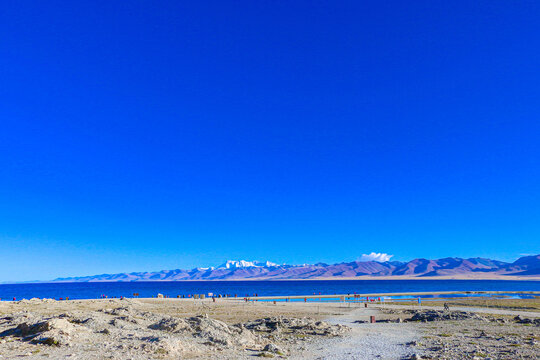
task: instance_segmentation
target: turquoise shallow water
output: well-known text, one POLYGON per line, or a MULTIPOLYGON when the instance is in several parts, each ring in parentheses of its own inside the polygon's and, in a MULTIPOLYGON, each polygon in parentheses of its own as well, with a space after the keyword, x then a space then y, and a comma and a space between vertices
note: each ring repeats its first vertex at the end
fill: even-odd
POLYGON ((140 297, 151 297, 161 293, 170 297, 185 296, 192 294, 228 294, 240 297, 257 295, 264 296, 331 294, 423 292, 448 291, 540 291, 540 281, 469 280, 301 280, 297 281, 215 281, 137 282, 89 283, 47 283, 25 284, 0 284, 0 300, 29 299, 34 297, 45 298, 95 299, 105 295, 109 297, 132 297, 134 293, 139 293, 140 297))

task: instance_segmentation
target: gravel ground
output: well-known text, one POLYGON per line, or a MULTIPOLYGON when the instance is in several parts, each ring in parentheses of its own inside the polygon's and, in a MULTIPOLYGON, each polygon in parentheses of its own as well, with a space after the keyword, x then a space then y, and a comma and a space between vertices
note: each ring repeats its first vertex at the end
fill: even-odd
POLYGON ((463 310, 480 310, 478 311, 463 311, 456 309, 447 311, 430 308, 420 309, 397 309, 393 307, 379 309, 385 313, 404 317, 409 324, 413 324, 423 333, 422 338, 413 344, 418 354, 422 355, 424 359, 438 359, 442 360, 465 359, 475 360, 488 359, 540 359, 540 319, 535 312, 532 317, 523 316, 530 312, 493 309, 473 309, 463 308, 463 310))
POLYGON ((334 360, 349 359, 408 359, 415 353, 415 349, 408 345, 421 338, 421 333, 416 324, 402 323, 359 323, 355 321, 368 321, 370 315, 380 316, 378 309, 370 308, 360 308, 341 316, 328 319, 327 322, 345 325, 353 329, 343 337, 327 339, 315 339, 304 350, 290 359, 330 359, 334 360))
POLYGON ((534 326, 526 326, 522 324, 510 323, 495 325, 490 322, 470 320, 464 321, 442 321, 435 324, 431 323, 420 325, 423 330, 424 335, 417 345, 418 351, 427 359, 449 360, 460 359, 480 360, 485 359, 505 359, 509 360, 522 359, 540 359, 540 348, 538 344, 540 333, 539 328, 534 326))
MULTIPOLYGON (((540 312, 536 311, 502 309, 483 307, 452 306, 451 304, 450 310, 455 311, 463 311, 484 314, 516 316, 532 317, 533 318, 540 317, 540 312)), ((401 309, 418 310, 422 309, 427 310, 431 309, 436 310, 443 310, 443 306, 426 306, 396 305, 373 305, 372 307, 378 308, 389 309, 401 309)))

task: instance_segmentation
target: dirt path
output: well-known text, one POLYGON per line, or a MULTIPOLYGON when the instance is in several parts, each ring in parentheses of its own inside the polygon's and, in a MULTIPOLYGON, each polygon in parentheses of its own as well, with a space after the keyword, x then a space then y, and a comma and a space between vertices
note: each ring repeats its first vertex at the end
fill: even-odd
MULTIPOLYGON (((382 315, 379 308, 402 309, 424 309, 443 310, 444 307, 399 305, 370 305, 370 308, 358 308, 347 314, 337 316, 327 319, 328 322, 349 326, 353 329, 347 335, 337 338, 325 338, 317 339, 307 345, 305 350, 291 357, 296 360, 305 359, 327 359, 331 360, 354 359, 407 359, 419 351, 413 347, 406 345, 411 342, 420 340, 425 329, 415 323, 380 323, 372 324, 354 322, 358 320, 368 321, 371 314, 378 318, 382 315)), ((486 314, 531 317, 540 317, 540 312, 490 308, 458 306, 451 306, 451 310, 472 312, 482 314, 486 314)))
POLYGON ((398 359, 409 358, 415 351, 405 344, 420 339, 420 333, 414 324, 396 323, 378 323, 374 324, 364 323, 354 323, 358 320, 368 320, 370 315, 378 315, 379 311, 375 308, 359 308, 348 314, 328 319, 326 321, 352 327, 351 333, 339 338, 325 339, 319 339, 309 344, 303 352, 291 357, 291 359, 330 359, 334 360, 349 359, 398 359))

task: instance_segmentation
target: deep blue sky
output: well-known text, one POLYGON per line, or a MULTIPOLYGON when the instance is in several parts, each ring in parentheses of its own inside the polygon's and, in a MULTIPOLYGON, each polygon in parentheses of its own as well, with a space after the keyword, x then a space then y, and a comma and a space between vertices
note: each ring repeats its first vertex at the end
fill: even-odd
POLYGON ((267 260, 290 263, 352 261, 372 251, 394 254, 394 259, 485 256, 512 261, 521 254, 540 253, 540 3, 535 1, 291 1, 80 1, 2 1, 0 3, 0 280, 50 279, 59 276, 218 265, 227 259, 267 260))

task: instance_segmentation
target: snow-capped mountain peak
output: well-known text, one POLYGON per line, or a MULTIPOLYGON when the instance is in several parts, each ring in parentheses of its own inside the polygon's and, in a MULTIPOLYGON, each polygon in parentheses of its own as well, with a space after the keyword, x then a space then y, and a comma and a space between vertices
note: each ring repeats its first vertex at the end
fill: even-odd
POLYGON ((218 267, 218 269, 229 269, 238 268, 259 267, 267 267, 278 266, 278 264, 270 262, 270 261, 263 262, 253 261, 248 261, 242 260, 238 261, 234 260, 229 260, 225 262, 225 263, 218 267))
POLYGON ((226 280, 249 279, 254 280, 283 279, 301 279, 360 278, 364 276, 395 276, 399 279, 403 276, 420 277, 439 277, 457 276, 457 278, 469 279, 473 278, 484 279, 486 274, 495 279, 500 279, 506 276, 518 276, 524 279, 535 280, 540 276, 540 255, 523 257, 511 263, 481 258, 473 258, 465 259, 459 258, 427 259, 419 258, 406 262, 391 261, 381 262, 372 260, 367 262, 353 261, 331 264, 322 263, 298 265, 279 265, 268 261, 264 262, 251 261, 228 261, 218 268, 197 268, 190 270, 165 270, 157 272, 138 272, 63 278, 59 278, 53 281, 62 282, 149 281, 215 280, 226 280))

